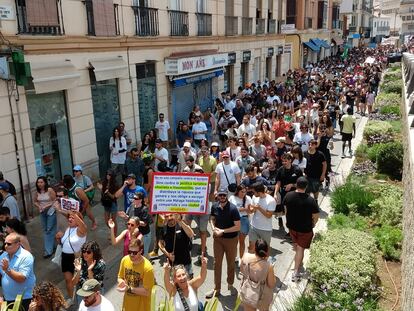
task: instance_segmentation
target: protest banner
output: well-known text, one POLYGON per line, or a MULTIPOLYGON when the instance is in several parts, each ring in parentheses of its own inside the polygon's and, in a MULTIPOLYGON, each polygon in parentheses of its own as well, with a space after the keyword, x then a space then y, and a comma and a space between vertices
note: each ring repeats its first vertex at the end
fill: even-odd
POLYGON ((168 213, 199 214, 205 214, 207 210, 209 188, 210 182, 210 175, 208 174, 185 173, 155 172, 152 179, 151 201, 150 206, 150 212, 155 214, 168 213))
POLYGON ((73 199, 71 199, 61 198, 61 207, 63 210, 70 211, 79 211, 79 202, 73 199))

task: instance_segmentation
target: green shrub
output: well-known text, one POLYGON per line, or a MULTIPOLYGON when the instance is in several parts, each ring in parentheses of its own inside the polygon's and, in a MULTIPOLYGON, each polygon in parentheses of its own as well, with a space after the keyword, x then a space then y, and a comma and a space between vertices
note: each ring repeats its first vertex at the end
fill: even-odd
POLYGON ((401 73, 397 72, 389 72, 391 73, 386 73, 383 78, 383 84, 387 83, 391 81, 401 81, 402 79, 401 73))
POLYGON ((393 131, 395 134, 399 134, 402 133, 402 121, 400 120, 391 120, 386 122, 389 122, 393 129, 393 131))
POLYGON ((389 104, 380 107, 380 113, 383 114, 394 114, 400 116, 401 116, 401 114, 400 105, 389 104))
POLYGON ((382 225, 388 225, 397 227, 401 227, 402 221, 403 199, 403 189, 399 186, 388 183, 384 183, 382 184, 376 184, 367 188, 374 196, 376 198, 370 203, 370 207, 372 212, 371 216, 375 223, 382 225))
POLYGON ((403 151, 403 146, 401 142, 391 142, 384 145, 379 151, 377 157, 377 168, 379 173, 387 174, 390 178, 400 180, 402 179, 403 157, 404 149, 403 151))
POLYGON ((340 214, 341 213, 331 216, 333 217, 328 218, 328 228, 329 230, 340 229, 353 229, 361 231, 364 231, 368 229, 368 222, 366 218, 359 215, 355 213, 351 213, 347 216, 348 215, 340 214))
POLYGON ((381 88, 381 92, 390 93, 396 93, 401 95, 402 93, 402 80, 400 79, 395 81, 390 81, 386 83, 382 84, 381 88))
POLYGON ((314 241, 311 252, 309 267, 314 284, 317 288, 325 287, 329 289, 332 295, 339 295, 344 293, 358 297, 362 293, 366 291, 374 281, 376 274, 376 248, 374 238, 370 235, 361 231, 350 229, 338 229, 327 231, 318 241, 314 241))
POLYGON ((382 149, 385 144, 379 143, 380 144, 375 144, 368 148, 367 153, 368 159, 372 161, 372 162, 376 162, 379 151, 382 149))
POLYGON ((374 120, 372 121, 368 121, 364 129, 364 133, 363 134, 365 139, 366 139, 376 134, 392 134, 392 127, 389 123, 385 121, 374 120))
POLYGON ((367 158, 367 153, 369 148, 366 143, 361 142, 358 146, 355 151, 355 156, 358 160, 358 162, 362 162, 366 160, 367 158))
POLYGON ((400 105, 402 99, 401 95, 394 93, 387 93, 381 92, 376 98, 375 103, 375 107, 381 107, 385 105, 400 105))
POLYGON ((385 259, 394 260, 400 260, 401 252, 401 246, 403 237, 401 229, 387 225, 385 225, 378 228, 374 229, 374 234, 378 247, 381 251, 385 259))
POLYGON ((366 191, 364 187, 355 183, 351 181, 347 181, 346 183, 338 187, 336 187, 331 196, 331 204, 334 209, 336 213, 341 213, 347 215, 352 211, 364 216, 370 215, 371 211, 369 205, 372 201, 374 197, 370 192, 366 191))
POLYGON ((388 68, 388 72, 392 72, 397 73, 397 72, 401 73, 401 66, 399 65, 392 65, 388 68))

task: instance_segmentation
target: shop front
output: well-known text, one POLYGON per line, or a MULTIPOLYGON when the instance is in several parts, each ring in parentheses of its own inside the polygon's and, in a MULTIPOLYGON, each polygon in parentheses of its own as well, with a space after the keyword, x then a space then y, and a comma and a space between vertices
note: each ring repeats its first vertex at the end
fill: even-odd
POLYGON ((243 51, 242 56, 242 58, 240 70, 240 86, 244 88, 246 83, 250 82, 249 81, 249 63, 251 59, 251 51, 243 51))
POLYGON ((272 60, 274 53, 274 49, 273 47, 269 47, 267 50, 266 62, 265 67, 265 79, 266 77, 269 81, 272 80, 274 78, 272 72, 272 60))
POLYGON ((225 68, 228 64, 228 54, 220 53, 221 54, 194 56, 182 58, 167 58, 165 61, 166 73, 171 83, 172 87, 171 93, 172 109, 170 113, 172 117, 171 125, 174 130, 180 120, 187 122, 190 113, 195 105, 199 105, 201 112, 205 113, 208 109, 213 110, 214 100, 218 93, 217 78, 224 74, 225 68))
POLYGON ((68 118, 65 94, 64 90, 78 86, 80 75, 70 61, 63 61, 61 62, 54 62, 42 63, 30 62, 32 75, 32 82, 26 88, 26 97, 33 147, 36 171, 36 176, 45 176, 51 185, 59 184, 64 174, 71 174, 72 170, 72 160, 71 143, 69 133, 68 118))
POLYGON ((303 43, 303 60, 302 65, 305 69, 309 63, 312 63, 317 62, 318 58, 318 53, 319 55, 320 50, 319 46, 315 45, 312 40, 304 42, 303 43))
POLYGON ((234 93, 233 87, 234 75, 234 65, 236 62, 236 54, 237 53, 233 52, 232 53, 228 53, 228 64, 225 68, 224 75, 224 92, 232 92, 234 93))

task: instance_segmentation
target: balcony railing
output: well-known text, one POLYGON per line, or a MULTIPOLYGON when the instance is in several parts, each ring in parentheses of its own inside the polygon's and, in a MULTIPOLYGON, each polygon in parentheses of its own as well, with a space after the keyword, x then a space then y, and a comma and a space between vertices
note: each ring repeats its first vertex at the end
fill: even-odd
POLYGON ((276 25, 277 27, 276 20, 274 19, 269 19, 268 22, 268 33, 276 33, 276 27, 277 29, 276 25))
POLYGON ((188 16, 188 12, 172 10, 169 10, 170 22, 170 35, 173 36, 188 36, 189 34, 188 16))
POLYGON ((253 18, 247 17, 242 17, 242 35, 251 35, 252 33, 252 22, 253 18))
POLYGON ((256 34, 264 34, 265 32, 265 19, 263 18, 257 18, 256 21, 256 34))
POLYGON ((233 36, 238 35, 238 17, 236 16, 225 16, 225 35, 228 36, 233 36))
POLYGON ((159 32, 158 9, 145 7, 133 6, 132 8, 134 12, 135 17, 135 21, 136 35, 139 36, 159 36, 159 32))
POLYGON ((35 12, 28 11, 27 8, 26 1, 22 0, 16 0, 16 15, 18 23, 18 34, 43 35, 60 35, 64 34, 64 30, 62 21, 60 17, 59 10, 61 13, 61 1, 57 0, 51 2, 54 6, 48 8, 47 12, 43 12, 42 16, 35 14, 31 14, 35 12))
POLYGON ((201 13, 196 13, 197 19, 197 24, 198 26, 197 31, 197 35, 200 36, 211 36, 212 34, 212 16, 211 14, 201 13))
POLYGON ((378 26, 377 29, 377 31, 389 31, 390 29, 390 27, 388 26, 378 26))

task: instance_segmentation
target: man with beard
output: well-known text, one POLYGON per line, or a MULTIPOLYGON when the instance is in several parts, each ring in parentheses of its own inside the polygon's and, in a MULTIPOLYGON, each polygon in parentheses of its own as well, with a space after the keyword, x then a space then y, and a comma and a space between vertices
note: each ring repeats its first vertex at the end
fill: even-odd
POLYGON ((112 304, 108 299, 101 295, 100 291, 101 287, 99 282, 94 279, 90 279, 85 281, 82 287, 77 291, 77 295, 78 295, 84 298, 80 304, 79 311, 113 311, 115 310, 112 304))

